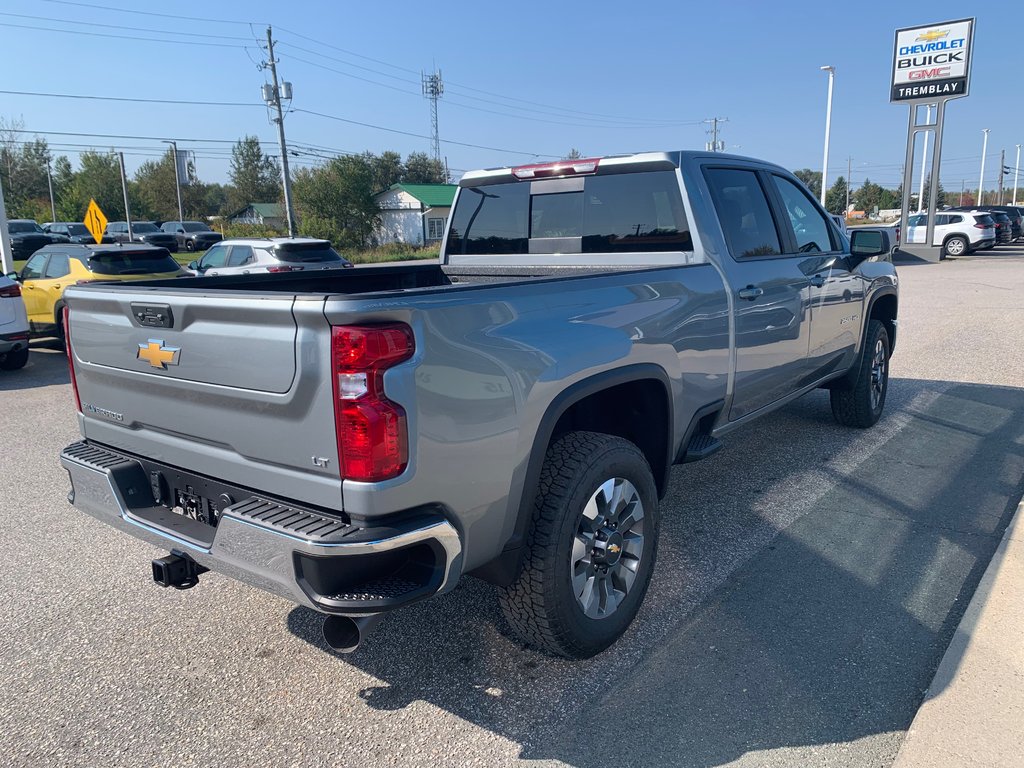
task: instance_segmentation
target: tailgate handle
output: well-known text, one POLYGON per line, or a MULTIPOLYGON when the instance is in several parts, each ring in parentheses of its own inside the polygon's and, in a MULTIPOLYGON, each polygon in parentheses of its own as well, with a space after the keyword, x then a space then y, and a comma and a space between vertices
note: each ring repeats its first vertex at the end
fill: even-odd
POLYGON ((145 304, 132 302, 131 307, 133 316, 140 326, 151 328, 173 328, 173 317, 171 309, 169 305, 161 304, 145 304))

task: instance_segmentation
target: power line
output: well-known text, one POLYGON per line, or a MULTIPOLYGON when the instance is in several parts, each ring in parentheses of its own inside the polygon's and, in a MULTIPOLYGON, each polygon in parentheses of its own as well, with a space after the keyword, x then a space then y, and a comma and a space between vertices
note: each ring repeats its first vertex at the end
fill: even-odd
POLYGON ((62 5, 113 11, 120 13, 127 13, 165 18, 212 23, 239 24, 252 27, 252 23, 246 21, 197 17, 184 16, 179 14, 170 14, 148 11, 142 11, 130 8, 117 7, 64 0, 43 0, 41 1, 62 5))
POLYGON ((101 96, 93 95, 71 94, 25 91, 0 90, 0 94, 71 99, 142 103, 205 106, 238 107, 254 107, 265 108, 262 104, 243 102, 219 102, 184 100, 156 99, 132 97, 101 96))
POLYGON ((140 37, 135 35, 118 35, 106 33, 91 32, 80 30, 70 30, 19 24, 7 22, 0 22, 1 27, 27 29, 75 35, 118 39, 142 42, 153 42, 224 48, 243 48, 244 46, 230 44, 187 40, 176 40, 161 38, 140 37))
MULTIPOLYGON (((251 38, 241 37, 231 37, 220 35, 199 33, 191 31, 179 31, 137 27, 132 27, 133 31, 153 33, 165 35, 175 35, 191 37, 199 37, 226 40, 236 40, 248 42, 251 38)), ((94 27, 109 28, 110 24, 31 15, 5 12, 0 12, 0 16, 20 18, 63 24, 83 25, 94 27)))
MULTIPOLYGON (((367 123, 305 109, 293 108, 292 112, 309 114, 328 119, 369 128, 422 139, 433 139, 428 135, 420 134, 367 123)), ((549 154, 507 149, 450 140, 440 139, 440 143, 498 152, 536 157, 546 157, 557 158, 561 155, 549 154)))

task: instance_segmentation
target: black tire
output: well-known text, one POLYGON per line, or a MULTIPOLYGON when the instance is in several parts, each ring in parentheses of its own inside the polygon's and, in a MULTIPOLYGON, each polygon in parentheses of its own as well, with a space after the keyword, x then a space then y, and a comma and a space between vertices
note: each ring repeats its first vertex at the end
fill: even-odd
POLYGON ((956 235, 947 239, 943 245, 943 257, 956 257, 965 255, 970 252, 970 243, 964 236, 956 235))
POLYGON ((195 243, 191 240, 185 240, 185 250, 190 253, 195 251, 195 243))
POLYGON ((23 368, 27 363, 29 356, 29 349, 25 348, 15 351, 9 352, 4 355, 0 355, 0 370, 4 370, 9 371, 23 368))
POLYGON ((503 590, 500 600, 503 612, 516 634, 525 642, 551 654, 572 658, 588 658, 602 651, 622 635, 634 619, 646 593, 656 556, 659 517, 657 493, 652 472, 642 452, 632 443, 616 436, 583 431, 565 434, 549 446, 542 469, 530 527, 526 541, 523 567, 515 583, 503 590), (618 491, 620 500, 605 507, 609 490, 618 491), (592 549, 584 543, 593 528, 592 549), (585 508, 595 512, 596 518, 584 515, 585 508), (580 598, 576 594, 577 584, 584 584, 580 598), (606 518, 602 510, 613 507, 606 518))
POLYGON ((831 408, 836 421, 844 426, 866 428, 873 426, 880 418, 884 408, 888 386, 890 346, 889 337, 884 323, 876 319, 871 319, 868 324, 855 378, 845 387, 835 387, 830 390, 831 408))

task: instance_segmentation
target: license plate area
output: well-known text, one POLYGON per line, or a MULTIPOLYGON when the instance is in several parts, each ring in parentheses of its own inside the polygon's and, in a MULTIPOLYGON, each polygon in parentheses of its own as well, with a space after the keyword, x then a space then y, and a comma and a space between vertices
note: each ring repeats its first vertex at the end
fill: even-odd
POLYGON ((199 523, 212 533, 219 523, 223 511, 231 505, 248 498, 252 492, 248 490, 145 459, 138 459, 147 478, 154 503, 173 514, 199 523))

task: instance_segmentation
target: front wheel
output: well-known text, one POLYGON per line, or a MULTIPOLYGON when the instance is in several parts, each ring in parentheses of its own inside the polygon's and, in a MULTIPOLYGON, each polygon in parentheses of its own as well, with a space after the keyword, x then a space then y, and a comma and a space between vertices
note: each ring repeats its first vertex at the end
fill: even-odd
POLYGON ((527 643, 553 654, 573 658, 588 658, 604 650, 623 634, 638 613, 649 583, 655 560, 659 520, 658 499, 652 472, 643 454, 633 443, 615 436, 590 432, 571 432, 559 438, 549 447, 544 461, 520 576, 501 595, 502 610, 515 632, 527 643))
POLYGON ((845 426, 864 428, 872 427, 879 419, 883 411, 888 387, 890 344, 885 324, 876 319, 871 319, 868 324, 860 358, 857 364, 856 378, 846 386, 830 389, 831 408, 836 421, 845 426))
POLYGON ((945 243, 943 248, 943 252, 945 256, 955 257, 963 255, 967 253, 969 249, 969 242, 963 237, 959 236, 955 236, 948 239, 945 243))
POLYGON ((187 252, 195 252, 195 243, 191 240, 185 240, 185 248, 187 252))

